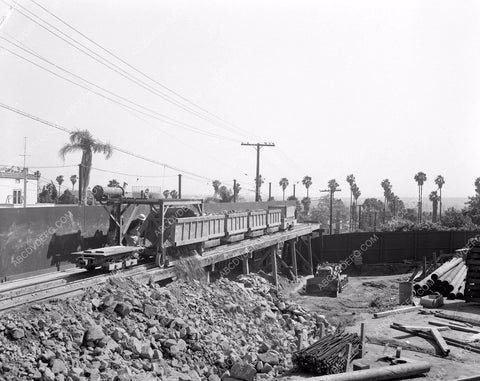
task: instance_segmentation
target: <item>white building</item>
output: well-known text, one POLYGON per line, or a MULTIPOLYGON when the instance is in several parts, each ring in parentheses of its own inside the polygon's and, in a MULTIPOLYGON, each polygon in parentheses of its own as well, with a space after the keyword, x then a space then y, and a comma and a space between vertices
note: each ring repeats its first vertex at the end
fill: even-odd
MULTIPOLYGON (((12 170, 8 171, 0 171, 0 207, 10 207, 23 205, 24 199, 24 173, 17 170, 12 170)), ((37 204, 38 182, 38 177, 32 174, 27 174, 27 185, 26 200, 27 205, 37 204)))

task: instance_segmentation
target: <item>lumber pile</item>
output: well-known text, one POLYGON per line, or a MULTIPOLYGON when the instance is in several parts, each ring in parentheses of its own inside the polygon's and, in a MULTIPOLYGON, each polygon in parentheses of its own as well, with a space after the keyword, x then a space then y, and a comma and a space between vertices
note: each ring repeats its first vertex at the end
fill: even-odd
MULTIPOLYGON (((467 273, 467 265, 462 256, 457 256, 446 262, 428 274, 421 280, 416 282, 413 287, 416 296, 420 297, 437 293, 449 299, 464 299, 467 273)), ((479 250, 479 262, 480 264, 480 247, 479 250)))
POLYGON ((466 277, 465 292, 465 300, 468 302, 480 302, 480 242, 477 240, 475 240, 471 248, 467 254, 467 265, 468 269, 466 277))
POLYGON ((295 366, 302 370, 315 375, 321 375, 336 374, 345 371, 347 364, 361 352, 361 338, 355 333, 349 334, 345 333, 343 334, 330 334, 325 336, 310 346, 294 353, 292 359, 295 366), (350 343, 352 347, 348 357, 348 347, 350 343))

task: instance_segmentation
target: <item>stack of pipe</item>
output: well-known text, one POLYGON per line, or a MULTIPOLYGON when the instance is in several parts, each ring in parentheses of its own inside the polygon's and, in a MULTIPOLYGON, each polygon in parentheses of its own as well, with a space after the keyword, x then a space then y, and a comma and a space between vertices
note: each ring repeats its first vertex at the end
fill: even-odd
POLYGON ((467 271, 467 267, 463 258, 464 257, 455 257, 443 264, 430 274, 420 281, 413 285, 415 295, 420 297, 436 293, 438 293, 449 299, 463 299, 464 297, 465 282, 467 271))
POLYGON ((348 344, 352 344, 351 356, 349 361, 357 356, 361 350, 361 338, 355 333, 349 334, 345 333, 343 334, 331 334, 325 336, 311 346, 294 353, 292 359, 294 364, 302 370, 317 375, 323 375, 340 373, 345 371, 347 362, 347 358, 348 344))

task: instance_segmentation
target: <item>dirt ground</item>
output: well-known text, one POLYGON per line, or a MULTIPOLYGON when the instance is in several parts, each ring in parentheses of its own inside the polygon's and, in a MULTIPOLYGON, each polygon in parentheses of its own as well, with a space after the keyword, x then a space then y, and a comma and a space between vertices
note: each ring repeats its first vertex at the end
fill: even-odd
MULTIPOLYGON (((429 315, 423 315, 417 311, 380 318, 373 318, 374 312, 398 308, 398 282, 408 280, 409 274, 404 275, 372 276, 350 276, 348 285, 337 298, 323 297, 305 295, 303 288, 307 278, 301 279, 298 284, 285 291, 297 303, 309 310, 325 315, 332 324, 345 327, 346 332, 353 332, 360 333, 360 325, 363 321, 366 325, 367 346, 365 359, 358 360, 373 367, 383 366, 388 364, 377 360, 383 357, 388 356, 394 357, 398 346, 402 346, 402 356, 409 359, 426 361, 431 364, 431 371, 424 377, 407 378, 411 380, 455 380, 469 376, 480 375, 480 354, 465 350, 461 348, 450 346, 450 353, 446 358, 436 354, 437 348, 434 342, 390 328, 391 322, 420 326, 430 326, 428 320, 443 320, 429 315)), ((454 311, 459 314, 480 320, 480 304, 468 304, 462 301, 446 301, 445 305, 437 310, 454 311)), ((467 341, 473 334, 450 330, 440 332, 445 337, 449 337, 467 341)), ((297 381, 307 379, 312 376, 301 374, 292 374, 280 379, 284 381, 297 381)))

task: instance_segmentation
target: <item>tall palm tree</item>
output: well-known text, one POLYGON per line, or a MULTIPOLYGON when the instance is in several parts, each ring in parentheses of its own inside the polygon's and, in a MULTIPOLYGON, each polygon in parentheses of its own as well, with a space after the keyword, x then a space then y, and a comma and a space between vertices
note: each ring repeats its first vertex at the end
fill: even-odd
POLYGON ((212 183, 212 185, 214 189, 214 198, 217 198, 219 192, 219 188, 221 184, 222 183, 218 180, 213 180, 212 183))
POLYGON ((170 194, 170 190, 164 190, 163 193, 165 199, 167 199, 170 194))
POLYGON ((309 198, 309 188, 312 184, 312 179, 311 177, 307 175, 302 179, 302 183, 305 187, 307 192, 307 196, 305 197, 309 198))
POLYGON ((346 177, 346 180, 350 187, 350 221, 349 225, 351 231, 352 230, 353 224, 353 218, 354 210, 352 209, 353 207, 353 188, 355 184, 355 178, 353 174, 351 174, 346 177))
POLYGON ((385 224, 386 220, 386 212, 387 204, 390 198, 391 193, 391 189, 392 187, 390 182, 389 179, 384 179, 381 183, 381 187, 383 188, 384 192, 384 206, 383 221, 385 224))
POLYGON ((56 181, 59 185, 59 189, 58 194, 61 195, 61 186, 64 181, 64 176, 62 175, 60 175, 56 177, 56 181))
POLYGON ((432 203, 433 204, 432 221, 433 222, 435 223, 437 219, 437 213, 439 197, 437 191, 432 191, 429 195, 429 199, 432 203))
POLYGON ((287 178, 281 178, 279 182, 279 184, 282 188, 283 194, 283 201, 285 201, 285 191, 289 184, 289 182, 287 178))
POLYGON ((76 183, 78 180, 78 175, 75 174, 70 176, 70 180, 72 184, 72 190, 74 190, 74 187, 76 183))
POLYGON ((63 160, 67 154, 78 151, 82 152, 80 171, 81 184, 81 188, 79 191, 81 198, 85 203, 86 200, 86 193, 89 183, 92 164, 93 154, 98 153, 102 153, 107 159, 111 157, 113 153, 113 147, 109 144, 102 143, 98 140, 93 138, 92 134, 87 130, 76 130, 71 132, 69 137, 70 143, 65 144, 59 151, 59 154, 63 160))
POLYGON ((359 196, 360 198, 361 192, 356 184, 354 184, 353 187, 353 196, 354 200, 353 207, 353 225, 356 226, 356 213, 358 201, 359 196))
POLYGON ((443 176, 442 175, 438 175, 435 179, 435 183, 438 187, 439 195, 439 220, 441 223, 442 219, 442 188, 445 183, 445 180, 443 176))
POLYGON ((338 189, 339 184, 336 181, 336 179, 332 179, 328 181, 328 185, 330 196, 330 218, 329 225, 330 234, 333 234, 332 226, 333 222, 333 202, 334 194, 338 189))
POLYGON ((427 179, 427 178, 426 174, 422 172, 417 172, 419 173, 415 174, 414 179, 417 183, 419 188, 418 211, 418 222, 421 222, 422 218, 422 198, 423 186, 427 179))

